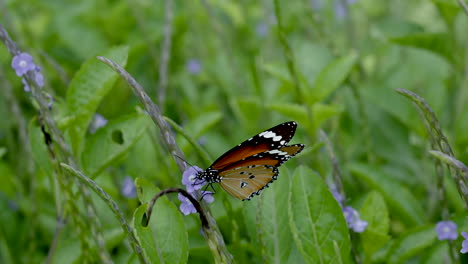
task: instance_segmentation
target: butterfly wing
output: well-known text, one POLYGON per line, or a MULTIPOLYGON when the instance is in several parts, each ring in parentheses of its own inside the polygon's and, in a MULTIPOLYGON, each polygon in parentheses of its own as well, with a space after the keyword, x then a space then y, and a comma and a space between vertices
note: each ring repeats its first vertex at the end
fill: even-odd
POLYGON ((219 172, 218 176, 221 178, 220 185, 224 189, 230 194, 235 197, 242 200, 248 200, 255 195, 258 195, 268 184, 277 179, 278 171, 279 166, 303 150, 304 146, 303 144, 295 144, 297 145, 284 146, 274 150, 270 150, 247 157, 228 166, 219 172))
POLYGON ((209 167, 213 169, 220 170, 233 163, 251 156, 270 150, 274 150, 286 145, 294 135, 297 127, 297 123, 293 121, 289 121, 278 125, 254 136, 238 145, 222 155, 209 167))
POLYGON ((278 169, 276 167, 268 165, 252 165, 254 166, 240 167, 227 171, 223 171, 223 179, 220 183, 221 187, 231 195, 236 198, 242 200, 248 200, 255 195, 257 195, 266 187, 268 187, 268 184, 277 178, 278 173, 278 169))

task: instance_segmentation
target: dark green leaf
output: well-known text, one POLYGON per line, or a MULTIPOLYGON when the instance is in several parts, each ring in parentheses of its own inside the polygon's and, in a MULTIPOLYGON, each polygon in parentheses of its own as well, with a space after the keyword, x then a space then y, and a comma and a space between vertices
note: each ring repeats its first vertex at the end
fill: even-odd
POLYGON ((82 158, 84 167, 87 174, 92 178, 98 175, 101 171, 127 153, 131 147, 141 136, 150 122, 148 116, 140 114, 123 117, 110 122, 105 126, 99 130, 87 140, 82 158))
POLYGON ((295 242, 306 263, 349 263, 350 245, 348 229, 341 208, 331 194, 326 185, 318 175, 314 171, 302 166, 295 171, 290 190, 289 203, 289 221, 295 242), (335 242, 338 248, 338 253, 335 248, 335 242))
MULTIPOLYGON (((84 142, 85 133, 94 114, 101 101, 110 90, 117 79, 117 73, 95 58, 91 58, 86 62, 76 74, 72 80, 66 98, 69 109, 69 113, 73 116, 72 121, 68 130, 75 155, 81 154, 82 149, 84 142)), ((103 56, 111 59, 122 66, 126 66, 128 47, 116 47, 103 54, 103 56)))
POLYGON ((391 38, 390 40, 393 42, 401 45, 414 47, 427 50, 435 53, 443 57, 449 61, 453 63, 455 60, 453 49, 453 44, 452 44, 450 35, 443 33, 419 33, 401 37, 391 38))
POLYGON ((348 166, 349 169, 353 174, 356 177, 361 181, 366 183, 369 187, 378 191, 385 199, 394 213, 400 216, 405 223, 409 226, 423 223, 424 219, 424 211, 414 196, 407 188, 379 169, 365 164, 354 163, 348 166))

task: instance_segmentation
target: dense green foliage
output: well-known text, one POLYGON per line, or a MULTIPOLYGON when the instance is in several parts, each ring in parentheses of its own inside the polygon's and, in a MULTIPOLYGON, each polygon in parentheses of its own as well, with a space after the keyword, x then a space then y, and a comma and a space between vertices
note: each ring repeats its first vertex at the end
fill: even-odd
POLYGON ((348 0, 196 1, 116 1, 0 0, 0 23, 21 51, 31 54, 44 75, 45 85, 41 92, 24 92, 21 79, 11 67, 12 51, 0 45, 0 244, 0 263, 211 263, 223 259, 217 249, 225 247, 236 263, 459 263, 468 259, 459 253, 463 237, 450 242, 438 240, 435 226, 441 219, 457 222, 459 232, 468 230, 467 200, 468 172, 462 163, 468 164, 468 9, 463 0, 401 1, 348 0), (186 216, 180 213, 177 193, 161 197, 155 205, 149 226, 143 226, 150 200, 161 190, 181 186, 182 173, 167 148, 167 139, 151 119, 152 113, 139 101, 127 82, 95 56, 110 58, 127 70, 142 86, 170 124, 178 146, 189 163, 205 168, 221 154, 253 135, 282 122, 296 120, 299 125, 292 143, 306 144, 304 151, 281 167, 279 179, 251 201, 239 202, 216 185, 215 201, 208 206, 220 232, 203 230, 197 214, 186 216), (356 233, 348 228, 340 206, 328 188, 339 179, 342 183, 347 205, 353 206, 369 224, 364 232, 356 233), (95 132, 90 131, 96 112, 109 122, 95 132), (136 187, 134 196, 122 191, 126 177, 131 177, 136 187), (55 99, 50 111, 40 99, 55 99), (49 145, 44 137, 49 135, 53 138, 49 145), (222 240, 212 239, 222 234, 222 240))

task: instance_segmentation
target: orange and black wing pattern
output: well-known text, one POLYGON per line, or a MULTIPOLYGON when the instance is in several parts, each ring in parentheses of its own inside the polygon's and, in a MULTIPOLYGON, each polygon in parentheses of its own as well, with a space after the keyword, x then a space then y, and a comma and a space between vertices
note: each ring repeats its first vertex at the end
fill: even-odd
POLYGON ((287 145, 294 135, 298 124, 294 121, 283 123, 256 135, 238 145, 224 154, 213 163, 200 177, 211 183, 218 182, 224 190, 234 197, 243 200, 250 200, 254 195, 258 195, 268 184, 277 179, 279 166, 303 150, 304 144, 287 145))

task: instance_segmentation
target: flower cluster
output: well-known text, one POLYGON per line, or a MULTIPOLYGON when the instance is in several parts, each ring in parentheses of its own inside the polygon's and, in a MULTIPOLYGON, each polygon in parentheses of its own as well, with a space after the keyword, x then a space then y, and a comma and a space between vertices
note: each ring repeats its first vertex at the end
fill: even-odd
POLYGON ((345 200, 343 194, 340 193, 337 188, 334 184, 330 184, 330 190, 335 199, 339 204, 341 207, 346 221, 348 225, 348 228, 354 231, 355 232, 360 233, 364 232, 368 225, 368 222, 361 219, 358 212, 352 207, 351 206, 347 206, 343 208, 344 202, 345 200))
MULTIPOLYGON (((198 172, 203 171, 202 169, 196 166, 193 166, 184 171, 182 179, 182 183, 186 186, 187 192, 194 196, 193 194, 196 190, 200 190, 206 183, 206 181, 198 179, 196 176, 198 172)), ((194 206, 190 201, 190 200, 183 195, 179 193, 177 198, 182 202, 179 208, 181 212, 185 215, 191 214, 192 213, 196 213, 196 210, 194 206)), ((202 197, 206 202, 211 203, 214 201, 213 193, 208 191, 202 191, 202 197)))
MULTIPOLYGON (((27 72, 32 71, 36 74, 34 74, 34 79, 36 83, 39 87, 43 87, 44 85, 44 78, 41 72, 41 68, 39 66, 35 65, 33 61, 33 57, 29 54, 23 52, 13 57, 12 63, 11 65, 14 70, 15 70, 16 74, 20 77, 26 74, 27 72)), ((24 88, 25 91, 29 93, 30 89, 29 85, 25 79, 23 77, 22 81, 24 88)))
MULTIPOLYGON (((435 230, 440 241, 445 240, 450 240, 452 241, 457 239, 458 237, 457 226, 455 222, 448 220, 444 221, 441 221, 436 224, 435 230)), ((459 251, 462 253, 468 253, 468 233, 464 232, 461 233, 464 239, 462 242, 462 249, 459 251)))

